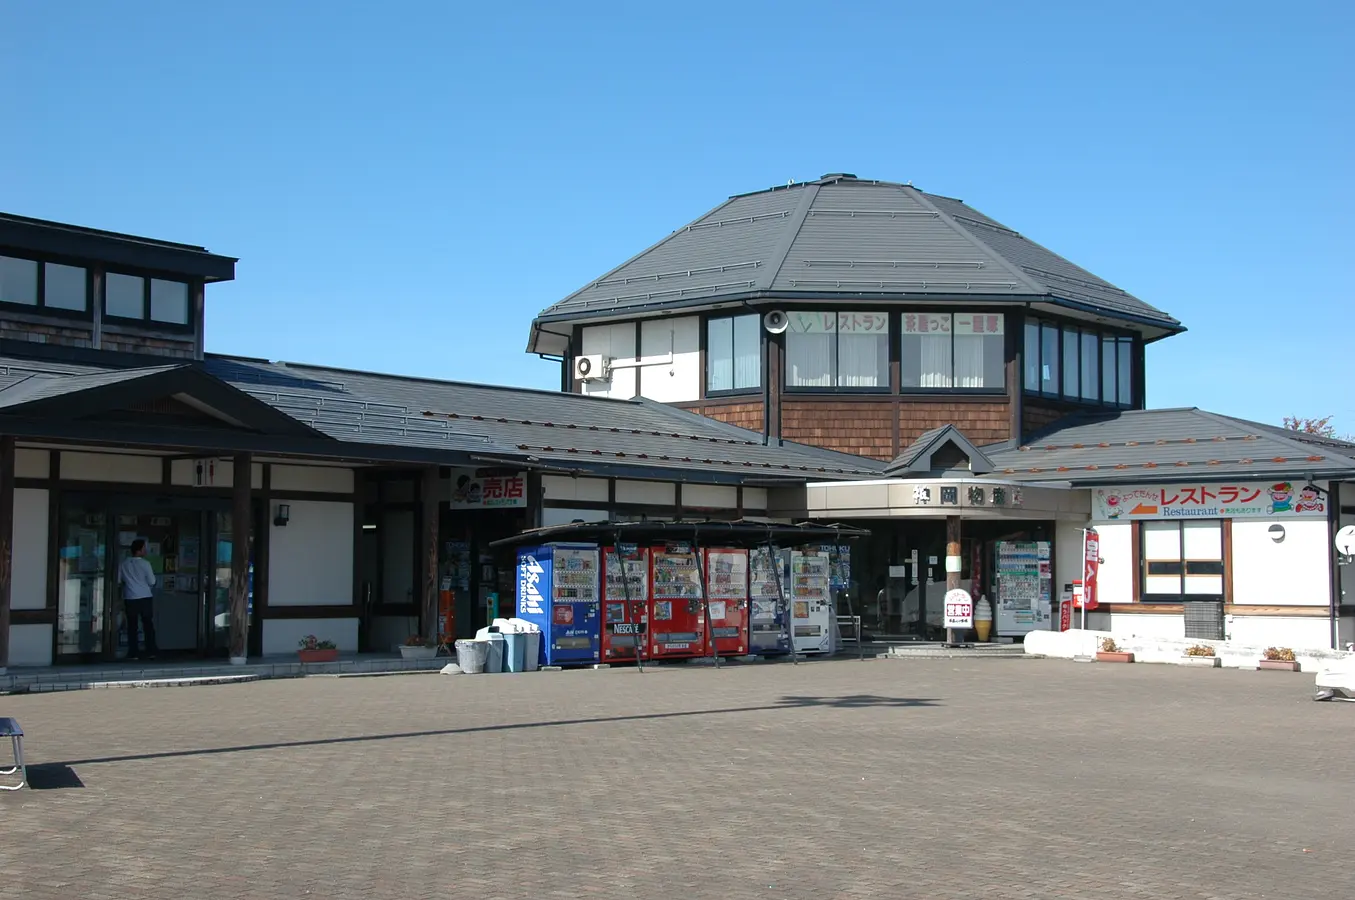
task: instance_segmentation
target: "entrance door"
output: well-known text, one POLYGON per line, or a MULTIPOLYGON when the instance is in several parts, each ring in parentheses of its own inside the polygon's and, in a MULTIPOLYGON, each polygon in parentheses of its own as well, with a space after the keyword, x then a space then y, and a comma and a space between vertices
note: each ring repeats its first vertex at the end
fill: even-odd
POLYGON ((204 613, 201 652, 208 656, 226 656, 230 651, 232 563, 235 552, 248 553, 247 582, 247 621, 254 624, 254 574, 252 536, 248 534, 241 549, 235 532, 232 512, 218 509, 210 515, 211 554, 201 599, 204 613))

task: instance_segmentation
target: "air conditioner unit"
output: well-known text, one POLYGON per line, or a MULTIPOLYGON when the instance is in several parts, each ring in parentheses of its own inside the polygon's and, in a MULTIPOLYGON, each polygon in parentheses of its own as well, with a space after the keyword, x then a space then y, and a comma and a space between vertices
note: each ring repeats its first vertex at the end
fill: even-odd
POLYGON ((574 376, 576 380, 583 382, 605 381, 610 379, 610 359, 599 354, 575 356, 574 363, 574 376))

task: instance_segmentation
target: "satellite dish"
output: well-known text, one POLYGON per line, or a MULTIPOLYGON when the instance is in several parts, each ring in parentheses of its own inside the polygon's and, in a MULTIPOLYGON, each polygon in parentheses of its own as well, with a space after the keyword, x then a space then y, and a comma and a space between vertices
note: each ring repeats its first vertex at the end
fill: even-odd
POLYGON ((1334 543, 1337 550, 1341 555, 1349 557, 1355 555, 1355 525, 1348 525, 1340 529, 1335 536, 1334 543))
POLYGON ((764 328, 768 333, 775 334, 780 334, 786 331, 788 327, 788 318, 784 312, 779 310, 774 310, 767 313, 764 317, 763 322, 764 328))

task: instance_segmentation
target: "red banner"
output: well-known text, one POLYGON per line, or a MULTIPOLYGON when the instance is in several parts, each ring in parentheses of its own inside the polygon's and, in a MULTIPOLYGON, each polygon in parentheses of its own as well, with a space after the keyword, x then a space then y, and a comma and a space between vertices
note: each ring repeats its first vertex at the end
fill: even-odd
POLYGON ((1086 531, 1082 599, 1082 605, 1089 610, 1094 610, 1099 606, 1097 577, 1099 570, 1099 536, 1095 530, 1086 531))

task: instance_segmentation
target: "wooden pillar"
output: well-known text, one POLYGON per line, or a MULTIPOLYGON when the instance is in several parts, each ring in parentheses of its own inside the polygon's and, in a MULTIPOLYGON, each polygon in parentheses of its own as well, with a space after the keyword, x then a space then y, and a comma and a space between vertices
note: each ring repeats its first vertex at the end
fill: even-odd
POLYGON ((12 552, 14 524, 15 438, 10 435, 2 435, 0 439, 0 673, 4 673, 8 664, 10 641, 12 567, 12 552))
POLYGON ((247 655, 248 622, 249 561, 252 483, 252 455, 247 452, 239 452, 233 458, 231 579, 230 588, 230 657, 234 660, 243 660, 247 655))
MULTIPOLYGON (((957 516, 948 516, 946 520, 946 593, 961 588, 961 519, 957 516)), ((947 643, 956 643, 956 636, 953 629, 947 628, 947 643)))
POLYGON ((421 609, 422 631, 424 637, 435 643, 438 637, 439 524, 440 502, 440 468, 434 465, 423 468, 421 483, 422 561, 423 580, 421 609))

